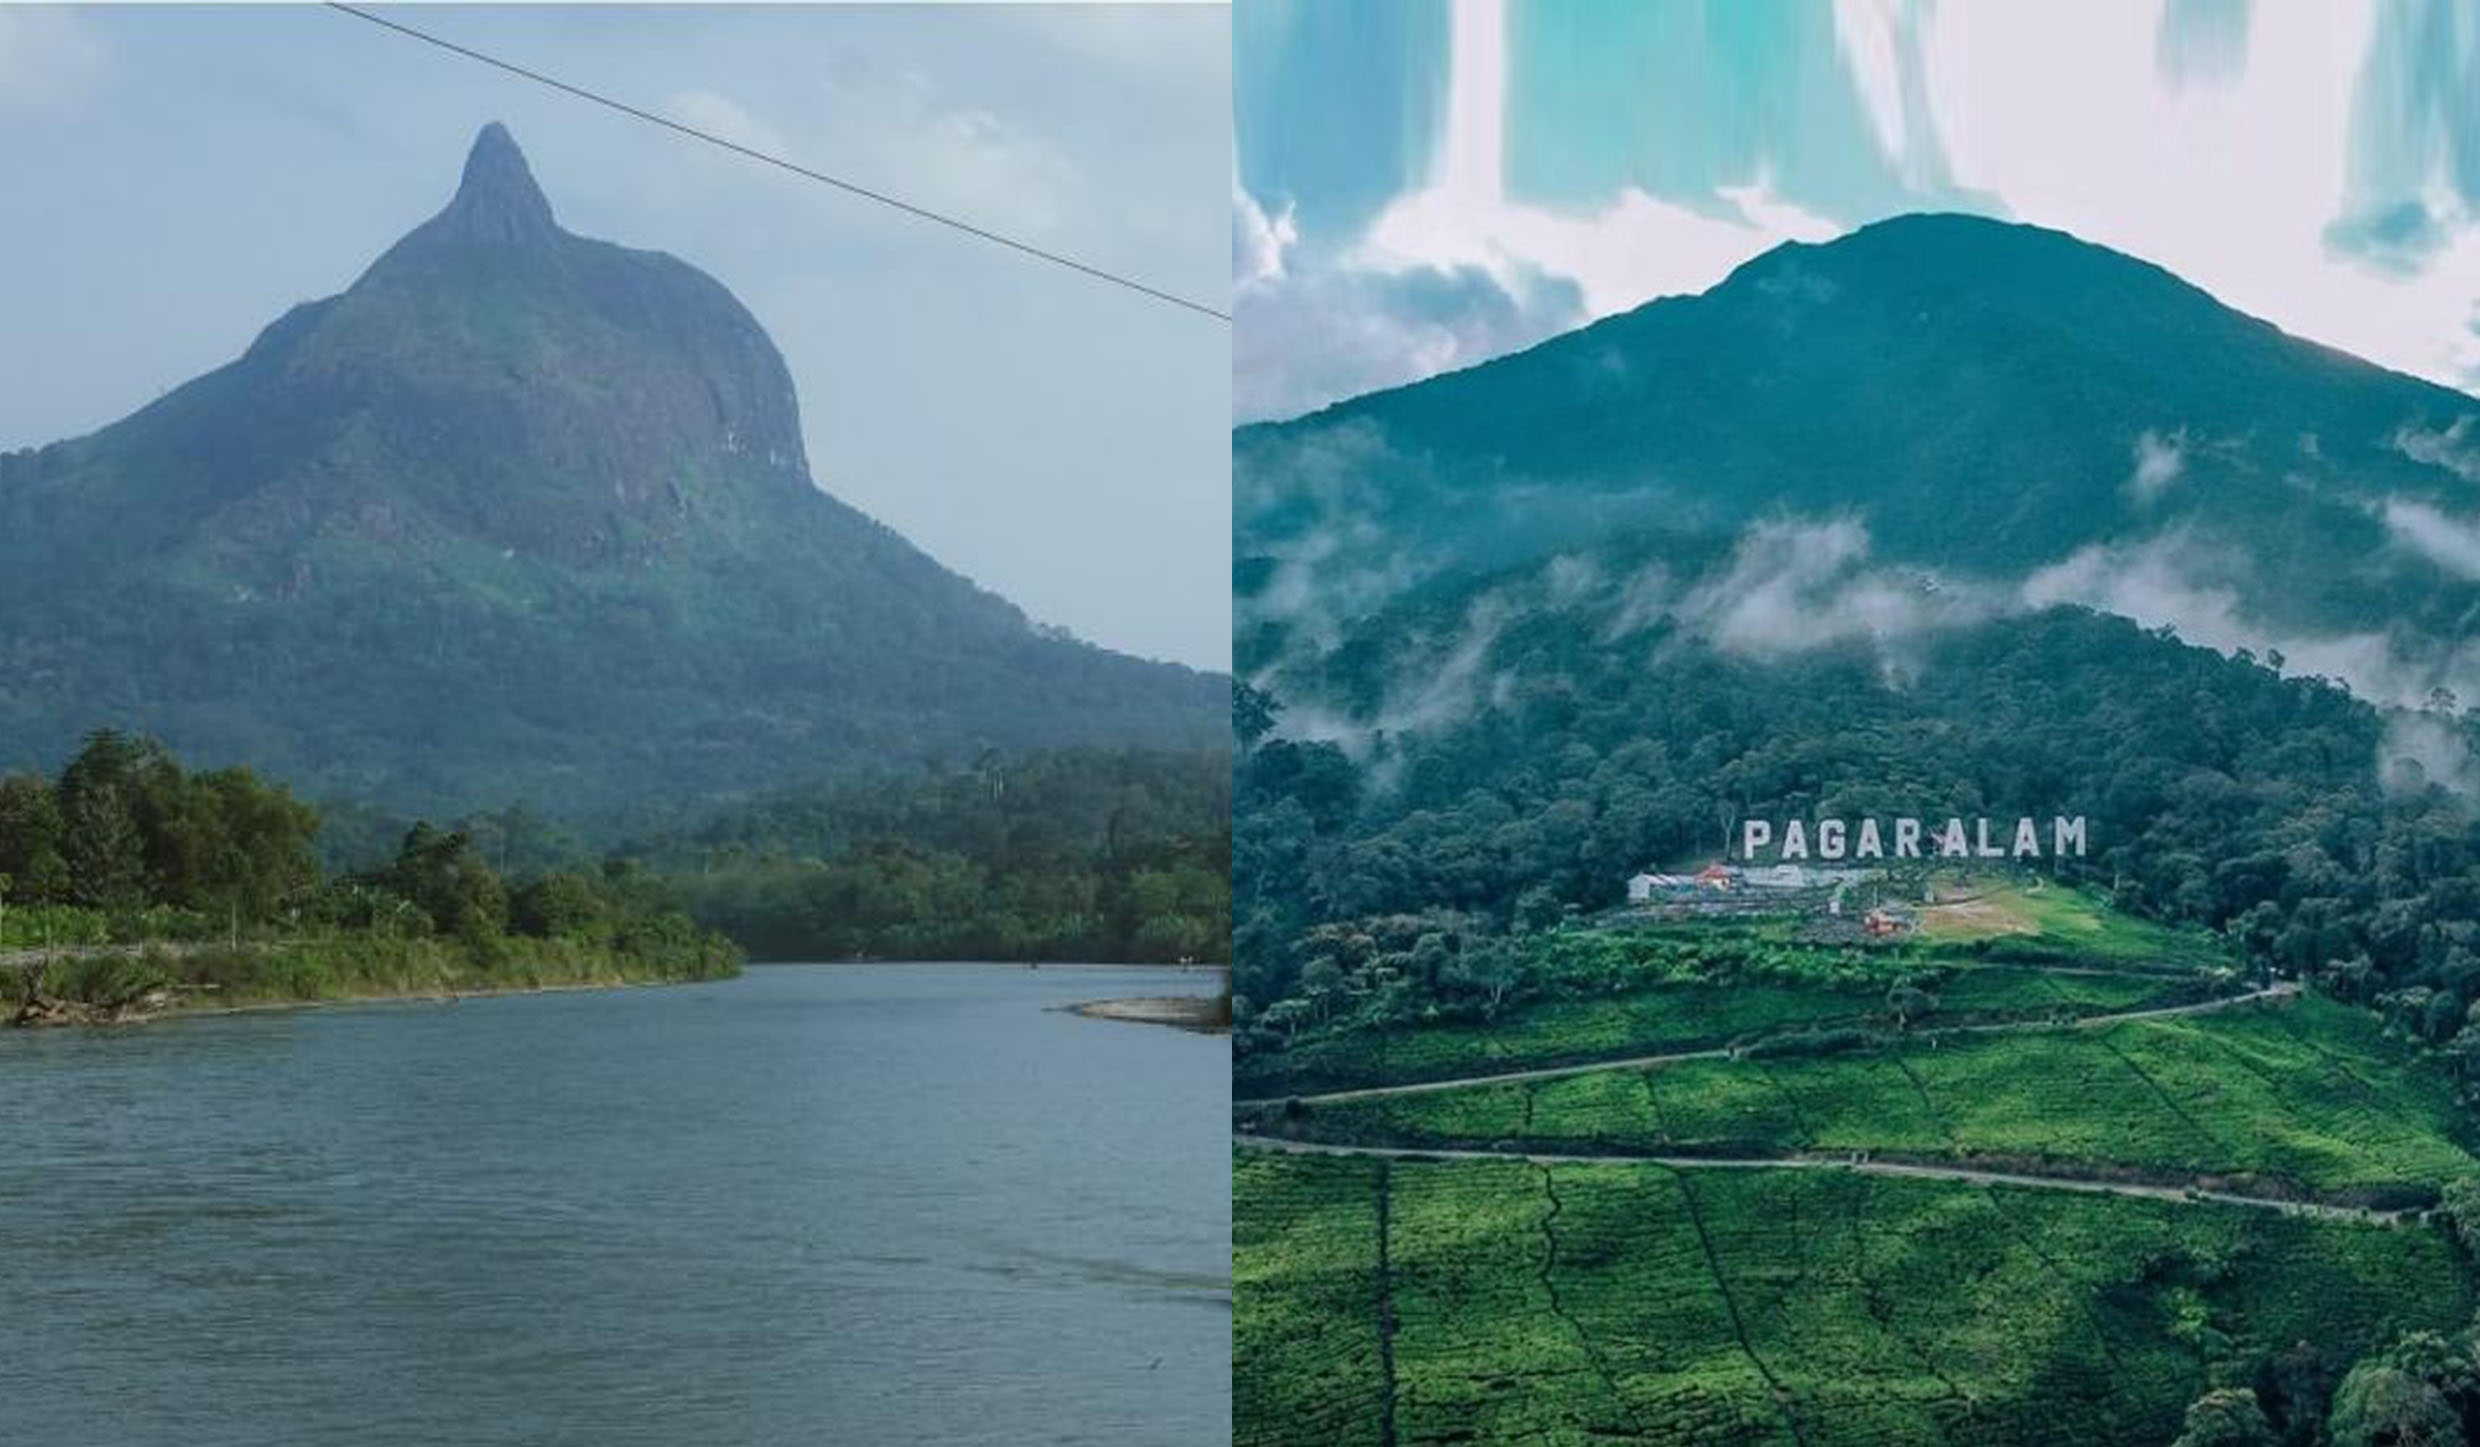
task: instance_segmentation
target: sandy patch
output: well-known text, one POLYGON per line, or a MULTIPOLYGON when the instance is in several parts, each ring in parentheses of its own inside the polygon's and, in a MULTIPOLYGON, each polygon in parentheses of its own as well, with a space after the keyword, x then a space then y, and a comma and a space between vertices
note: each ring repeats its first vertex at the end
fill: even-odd
POLYGON ((1065 1007, 1070 1012, 1091 1018, 1164 1025, 1206 1033, 1227 1033, 1231 1025, 1221 996, 1136 997, 1083 1003, 1065 1007))

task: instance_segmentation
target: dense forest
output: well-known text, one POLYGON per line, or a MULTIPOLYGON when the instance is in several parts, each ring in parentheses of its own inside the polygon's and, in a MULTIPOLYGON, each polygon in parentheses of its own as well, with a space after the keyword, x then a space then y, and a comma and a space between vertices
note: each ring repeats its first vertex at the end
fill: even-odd
MULTIPOLYGON (((2118 618, 2063 607, 1936 636, 1899 670, 1865 641, 1761 661, 1730 655, 1666 623, 1625 648, 1551 609, 1506 626, 1482 660, 1496 687, 1459 717, 1417 730, 1368 732, 1354 748, 1283 734, 1284 700, 1249 689, 1235 713, 1243 746, 1234 854, 1241 1017, 1356 969, 1385 968, 1449 1011, 1485 1009, 1524 987, 1518 937, 1621 899, 1626 875, 1653 862, 1717 857, 1733 820, 1746 817, 2064 813, 2089 817, 2090 855, 2054 863, 2060 876, 2100 887, 2132 914, 2221 931, 2242 963, 2310 974, 2341 998, 2388 1006, 2423 1038, 2480 1058, 2480 1031, 2464 1024, 2480 992, 2480 836, 2472 801, 2422 772, 2470 755, 2480 722, 2441 695, 2425 713, 2385 715, 2328 680, 2284 676, 2282 658, 2227 657, 2118 618)), ((1374 701, 1386 695, 1390 635, 1453 627, 1467 601, 1451 594, 1409 605, 1328 661, 1327 692, 1374 701)))
POLYGON ((1216 962, 1229 959, 1231 774, 1227 752, 1070 749, 1010 756, 987 752, 965 768, 941 766, 863 782, 790 792, 719 814, 695 828, 625 843, 618 855, 671 878, 693 916, 767 959, 855 958, 1216 962))
POLYGON ((857 958, 1218 962, 1229 959, 1232 777, 1228 752, 1077 749, 999 754, 778 794, 721 810, 688 827, 598 843, 595 829, 517 806, 461 816, 443 827, 359 803, 313 807, 243 768, 188 773, 159 743, 108 730, 94 735, 55 780, 28 773, 0 776, 0 941, 202 940, 337 930, 439 938, 488 956, 501 938, 593 938, 676 948, 722 936, 763 959, 857 958))
POLYGON ((657 879, 624 864, 503 877, 466 831, 412 823, 387 859, 360 872, 328 872, 318 858, 319 811, 243 767, 191 772, 156 741, 105 729, 94 733, 54 778, 24 772, 0 776, 0 948, 27 947, 33 958, 13 984, 22 1002, 48 988, 90 1003, 111 1003, 158 991, 214 987, 226 997, 348 994, 366 989, 537 984, 572 978, 679 978, 731 972, 739 954, 727 940, 692 923, 657 879))

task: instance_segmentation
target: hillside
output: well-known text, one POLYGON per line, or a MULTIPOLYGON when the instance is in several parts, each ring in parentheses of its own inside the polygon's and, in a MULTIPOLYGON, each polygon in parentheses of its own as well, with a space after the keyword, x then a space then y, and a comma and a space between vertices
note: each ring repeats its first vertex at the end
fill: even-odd
POLYGON ((2471 499, 2476 401, 2286 337, 2154 268, 2048 231, 1922 216, 1758 258, 1705 296, 1655 304, 1498 362, 1235 435, 1240 760, 1234 792, 1235 1424, 1241 1442, 2374 1442, 2480 1440, 2470 1245, 2480 1234, 2480 779, 2480 548, 2471 499), (1786 880, 1716 869, 1741 820, 2079 817, 2084 853, 1876 864, 1786 880))
POLYGON ((2306 670, 2347 677, 2361 693, 2414 704, 2440 683, 2480 695, 2480 659, 2469 646, 2480 613, 2480 524, 2470 504, 2480 465, 2480 401, 2288 336, 2156 267, 2054 231, 1950 214, 1891 219, 1821 245, 1787 244, 1751 261, 1704 295, 1659 301, 1489 364, 1235 433, 1236 571, 1244 674, 1330 634, 1334 616, 1427 582, 1542 559, 1650 528, 1725 545, 1760 524, 1815 566, 1792 582, 1828 598, 1859 574, 1897 601, 1931 589, 1945 610, 1983 613, 2060 600, 2104 607, 2221 647, 2283 648, 2306 670))
POLYGON ((856 766, 997 747, 1214 743, 1228 695, 1224 678, 1125 657, 1053 634, 814 485, 789 374, 763 328, 721 285, 679 259, 574 236, 560 227, 513 140, 496 124, 481 131, 448 207, 397 242, 342 294, 293 308, 235 360, 90 436, 0 457, 0 766, 51 765, 93 726, 137 728, 191 755, 255 765, 305 790, 437 813, 521 797, 556 808, 602 807, 627 798, 743 791, 856 766))
POLYGON ((617 854, 673 879, 683 908, 764 959, 886 958, 1117 961, 1229 960, 1231 771, 1226 749, 1171 752, 1077 749, 1016 756, 985 755, 968 771, 943 771, 780 793, 726 809, 694 826, 621 845, 617 854))

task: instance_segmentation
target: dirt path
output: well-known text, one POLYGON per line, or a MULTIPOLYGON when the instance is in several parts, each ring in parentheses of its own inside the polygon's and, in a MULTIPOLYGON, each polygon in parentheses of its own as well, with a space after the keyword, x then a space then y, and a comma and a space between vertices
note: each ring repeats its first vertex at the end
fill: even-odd
MULTIPOLYGON (((1543 1067, 1385 1086, 1363 1087, 1308 1095, 1234 1100, 1235 1107, 1277 1105, 1294 1099, 1312 1103, 1395 1097, 1480 1086, 1542 1081, 1615 1070, 1644 1070, 1679 1062, 1736 1058, 1742 1052, 1726 1047, 1626 1057, 1564 1066, 1543 1067)), ((2048 1019, 2014 1020, 1943 1028, 1930 1033, 1946 1035, 2105 1027, 2120 1023, 2211 1013, 2265 1000, 2286 999, 2300 992, 2298 983, 2285 981, 2243 994, 2190 1004, 2085 1016, 2062 1022, 2048 1019)))
POLYGON ((1386 1160, 1434 1160, 1519 1161, 1542 1165, 1577 1164, 1651 1164, 1678 1170, 1840 1170, 1867 1175, 1953 1181, 1980 1186, 2057 1190, 2177 1202, 2201 1202, 2272 1211, 2287 1215, 2372 1223, 2395 1223, 2412 1214, 2234 1193, 2189 1185, 2164 1185, 2068 1175, 2035 1174, 1871 1160, 1844 1155, 1799 1155, 1763 1158, 1733 1158, 1648 1154, 1563 1154, 1472 1149, 1358 1146, 1300 1141, 1236 1132, 1233 1141, 1242 1148, 1295 1154, 1368 1157, 1386 1160))

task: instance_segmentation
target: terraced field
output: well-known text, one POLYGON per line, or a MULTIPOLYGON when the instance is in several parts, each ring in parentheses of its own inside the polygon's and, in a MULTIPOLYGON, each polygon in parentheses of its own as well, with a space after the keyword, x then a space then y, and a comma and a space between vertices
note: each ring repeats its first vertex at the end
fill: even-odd
POLYGON ((1703 947, 1708 956, 1746 949, 1748 965, 1606 997, 1541 1000, 1490 1023, 1342 1034, 1244 1062, 1235 1090, 1235 1429, 1248 1447, 1338 1443, 2003 1444, 2169 1443, 2194 1397, 2305 1341, 2339 1365, 2409 1329, 2457 1329, 2472 1318, 2472 1263, 2422 1211, 2446 1183, 2480 1175, 2471 1124, 2443 1072, 2361 1010, 2290 989, 2234 995, 2214 944, 2115 916, 2074 890, 1982 889, 1904 948, 1860 958, 1747 932, 1703 947), (1888 991, 1894 982, 1928 984, 1935 1004, 1898 1029, 1888 991))
MULTIPOLYGON (((1460 1077, 1753 1041, 1788 1031, 1883 1022, 1887 986, 1882 980, 1844 987, 1760 981, 1679 982, 1606 998, 1543 1001, 1520 1008, 1494 1021, 1346 1034, 1303 1042, 1290 1050, 1244 1059, 1235 1066, 1235 1095, 1258 1099, 1460 1077)), ((1955 967, 1938 991, 1940 1020, 1957 1021, 2035 1016, 2116 1013, 2197 997, 2200 985, 2188 975, 2100 969, 2087 973, 1968 963, 1955 967)))
POLYGON ((2458 1326, 2473 1307, 2462 1269, 2442 1233, 2187 1204, 1872 1178, 1846 1172, 1678 1170, 1631 1164, 1425 1163, 1241 1153, 1235 1157, 1235 1423, 1241 1444, 1583 1443, 1988 1444, 2167 1442, 2214 1371, 2308 1339, 2342 1361, 2402 1328, 2458 1326))
POLYGON ((1233 1167, 1235 1312, 1250 1334, 1248 1370, 1235 1369, 1235 1420, 1282 1426, 1282 1435, 1263 1440, 1323 1444, 1391 1440, 1390 1365, 1384 1359, 1378 1258, 1380 1181, 1389 1172, 1385 1161, 1276 1155, 1236 1152, 1233 1167))
POLYGON ((2274 1194, 2399 1204, 2479 1167, 2464 1144, 2468 1129, 2442 1075, 2384 1036, 2369 1013, 2309 996, 2211 1013, 2089 1027, 1994 1031, 1843 1055, 1708 1059, 1407 1095, 1318 1102, 1277 1126, 1308 1139, 1400 1145, 1483 1146, 1506 1142, 1545 1152, 1746 1155, 1861 1151, 1924 1160, 1982 1160, 2030 1170, 2125 1171, 2163 1179, 2223 1178, 2274 1194))

